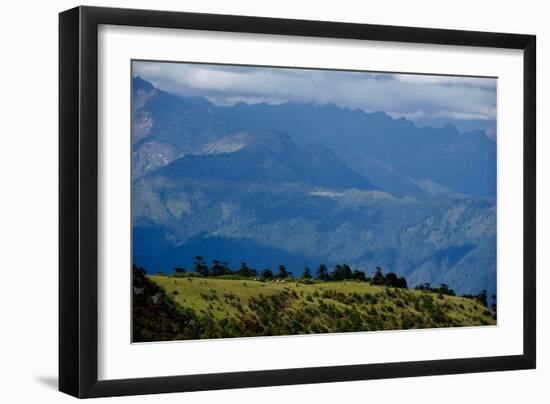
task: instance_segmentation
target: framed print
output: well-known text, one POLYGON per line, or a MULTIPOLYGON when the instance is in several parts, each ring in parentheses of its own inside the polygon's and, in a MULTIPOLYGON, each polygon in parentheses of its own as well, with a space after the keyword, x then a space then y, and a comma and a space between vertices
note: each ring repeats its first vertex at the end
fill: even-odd
POLYGON ((478 32, 173 12, 80 7, 60 13, 60 343, 59 389, 78 398, 478 372, 535 368, 536 361, 535 208, 536 39, 530 35, 478 32))

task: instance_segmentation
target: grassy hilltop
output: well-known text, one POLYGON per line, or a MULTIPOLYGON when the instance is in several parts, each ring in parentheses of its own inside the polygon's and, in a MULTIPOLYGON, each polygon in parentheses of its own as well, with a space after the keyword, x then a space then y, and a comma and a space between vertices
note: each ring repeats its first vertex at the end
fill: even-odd
POLYGON ((433 292, 373 285, 369 283, 352 280, 319 282, 313 281, 303 283, 299 280, 280 282, 249 279, 230 279, 190 276, 169 276, 163 275, 149 276, 134 268, 134 342, 185 339, 220 338, 255 336, 282 335, 409 329, 492 325, 496 324, 496 315, 476 299, 445 295, 433 292))

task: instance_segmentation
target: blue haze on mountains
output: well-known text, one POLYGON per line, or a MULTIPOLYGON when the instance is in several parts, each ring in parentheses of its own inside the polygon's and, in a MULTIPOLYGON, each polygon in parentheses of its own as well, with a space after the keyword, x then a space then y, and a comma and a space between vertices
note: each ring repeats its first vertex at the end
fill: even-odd
MULTIPOLYGON (((494 139, 494 116, 479 116, 480 112, 492 111, 494 105, 478 104, 479 111, 449 112, 446 124, 443 111, 437 111, 431 106, 435 118, 432 126, 423 126, 408 119, 379 111, 372 111, 339 103, 294 95, 287 100, 278 93, 276 101, 256 90, 253 95, 233 86, 224 93, 222 83, 203 89, 190 87, 189 83, 178 87, 165 70, 148 69, 147 62, 139 62, 146 65, 133 70, 152 81, 135 75, 132 82, 133 262, 152 272, 170 272, 179 264, 190 270, 195 255, 227 262, 234 268, 244 262, 258 270, 284 264, 296 275, 300 275, 306 265, 314 270, 320 264, 346 263, 371 275, 376 265, 405 276, 411 286, 420 283, 447 283, 459 293, 496 292, 496 143, 494 139)), ((464 80, 460 85, 468 95, 470 82, 464 80)), ((249 68, 245 73, 254 75, 260 68, 249 68)), ((420 120, 425 123, 429 116, 424 114, 420 120)), ((231 66, 224 66, 223 72, 231 71, 231 66)))

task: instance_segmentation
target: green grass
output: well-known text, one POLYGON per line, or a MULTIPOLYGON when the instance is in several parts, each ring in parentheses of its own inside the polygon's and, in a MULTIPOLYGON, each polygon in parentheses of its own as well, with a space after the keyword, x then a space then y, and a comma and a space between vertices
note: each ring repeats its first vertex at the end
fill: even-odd
POLYGON ((291 281, 281 284, 249 280, 162 276, 149 276, 154 283, 163 289, 168 297, 183 311, 194 314, 202 327, 201 338, 231 337, 265 335, 277 335, 384 330, 492 325, 496 324, 495 314, 473 299, 442 295, 430 292, 374 286, 364 282, 349 281, 339 282, 315 282, 309 285, 291 281))

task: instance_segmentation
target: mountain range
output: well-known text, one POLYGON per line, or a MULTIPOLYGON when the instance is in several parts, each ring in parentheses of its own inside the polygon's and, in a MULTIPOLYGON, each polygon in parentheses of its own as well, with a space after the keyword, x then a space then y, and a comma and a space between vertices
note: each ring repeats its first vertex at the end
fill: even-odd
POLYGON ((176 96, 157 89, 150 83, 135 76, 132 83, 133 225, 133 261, 151 271, 170 271, 177 265, 191 266, 194 255, 223 260, 236 267, 243 261, 259 269, 284 264, 299 275, 304 266, 331 265, 344 262, 370 273, 377 266, 405 275, 410 283, 448 283, 460 293, 476 293, 483 289, 496 293, 496 143, 479 129, 460 134, 452 124, 439 128, 419 127, 404 118, 394 119, 384 113, 345 109, 332 104, 321 105, 290 102, 278 105, 240 103, 230 106, 218 106, 204 98, 176 96))

